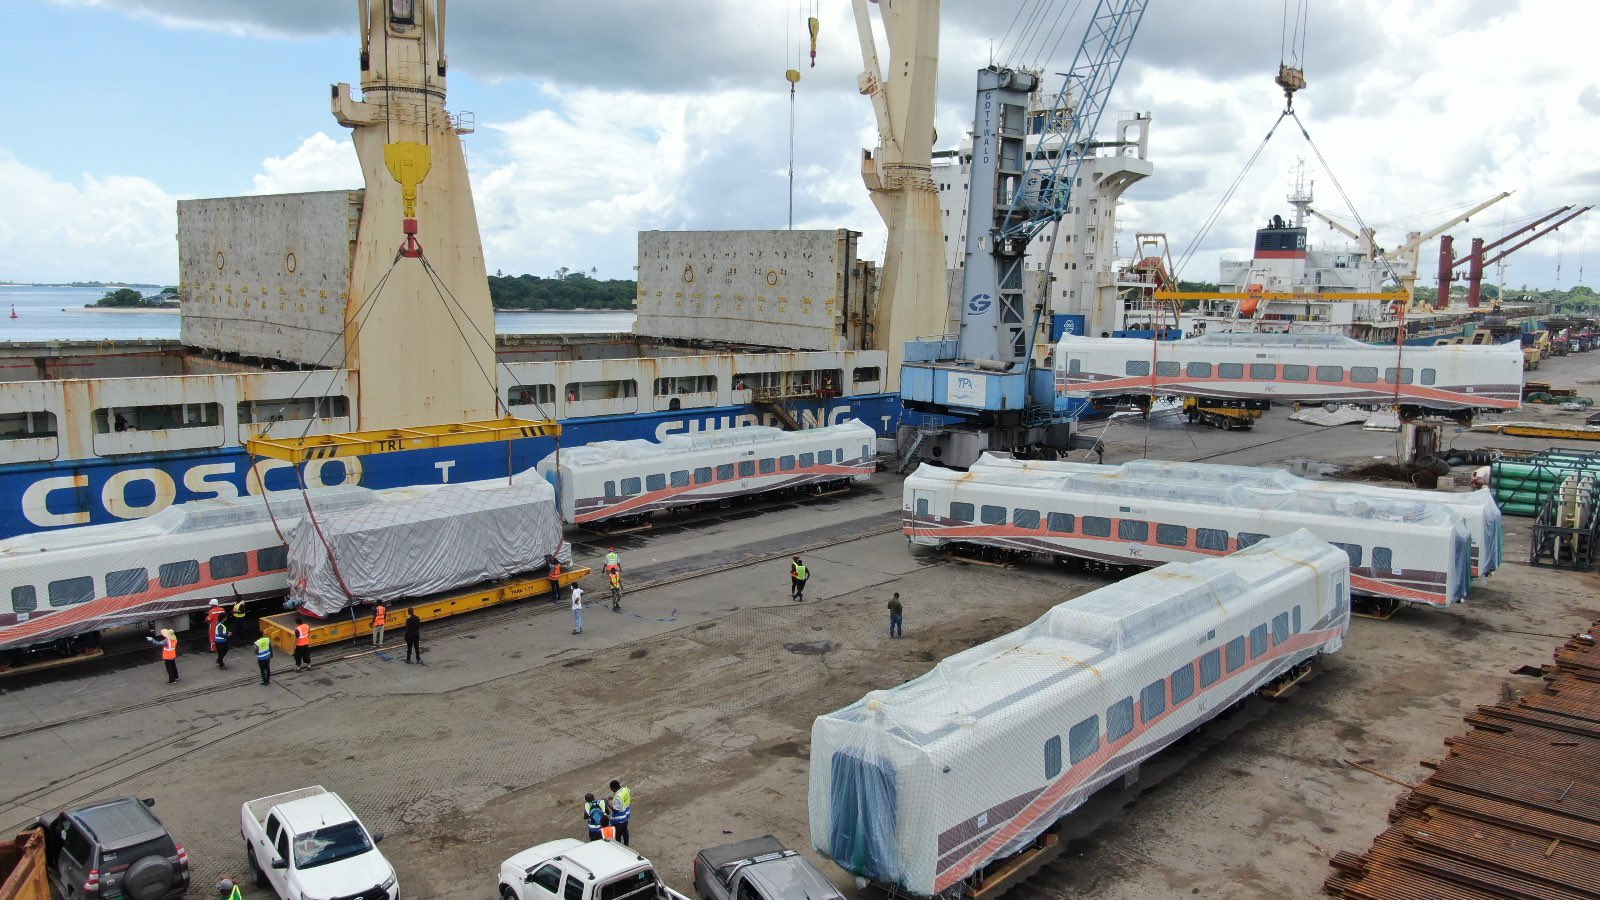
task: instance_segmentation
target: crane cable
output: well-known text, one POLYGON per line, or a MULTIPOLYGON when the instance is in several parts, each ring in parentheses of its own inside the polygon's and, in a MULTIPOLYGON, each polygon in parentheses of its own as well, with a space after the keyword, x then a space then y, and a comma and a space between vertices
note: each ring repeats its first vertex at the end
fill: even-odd
POLYGON ((1178 258, 1172 276, 1175 281, 1179 279, 1182 270, 1194 254, 1229 202, 1285 118, 1291 114, 1286 110, 1280 114, 1217 203, 1178 258))

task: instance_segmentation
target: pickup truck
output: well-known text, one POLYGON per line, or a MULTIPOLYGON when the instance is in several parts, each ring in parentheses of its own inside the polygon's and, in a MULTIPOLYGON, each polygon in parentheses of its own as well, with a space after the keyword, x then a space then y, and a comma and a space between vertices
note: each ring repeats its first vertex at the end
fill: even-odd
POLYGON ((696 893, 703 900, 842 900, 842 894, 806 859, 771 835, 702 850, 695 856, 694 867, 696 893))
POLYGON ((502 900, 689 900, 685 896, 664 885, 649 860, 621 844, 611 841, 584 841, 568 838, 544 843, 518 853, 500 864, 499 891, 502 900))
POLYGON ((394 868, 375 847, 384 835, 369 833, 342 798, 318 785, 245 802, 241 811, 241 834, 245 842, 249 867, 257 887, 269 887, 283 900, 398 900, 400 892, 394 868))

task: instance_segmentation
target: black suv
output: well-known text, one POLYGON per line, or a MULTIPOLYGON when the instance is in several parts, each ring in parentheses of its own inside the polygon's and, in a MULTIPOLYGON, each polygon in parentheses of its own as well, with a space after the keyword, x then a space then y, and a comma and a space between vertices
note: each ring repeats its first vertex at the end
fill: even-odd
POLYGON ((190 885, 190 868, 187 854, 149 809, 155 801, 123 798, 73 808, 39 819, 46 836, 47 866, 54 886, 65 900, 99 900, 103 898, 127 898, 131 900, 159 900, 184 896, 190 885))

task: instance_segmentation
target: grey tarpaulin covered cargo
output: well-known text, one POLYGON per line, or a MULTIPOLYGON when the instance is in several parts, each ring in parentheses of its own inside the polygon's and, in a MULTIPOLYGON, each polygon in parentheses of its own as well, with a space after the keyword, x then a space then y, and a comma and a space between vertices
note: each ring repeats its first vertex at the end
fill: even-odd
POLYGON ((288 535, 289 603, 321 617, 335 614, 351 603, 345 587, 361 602, 422 596, 544 568, 547 553, 570 562, 570 546, 564 542, 552 487, 535 475, 508 483, 497 480, 446 486, 425 492, 395 492, 380 503, 315 518, 322 535, 307 517, 288 535), (338 568, 329 560, 329 545, 338 568))

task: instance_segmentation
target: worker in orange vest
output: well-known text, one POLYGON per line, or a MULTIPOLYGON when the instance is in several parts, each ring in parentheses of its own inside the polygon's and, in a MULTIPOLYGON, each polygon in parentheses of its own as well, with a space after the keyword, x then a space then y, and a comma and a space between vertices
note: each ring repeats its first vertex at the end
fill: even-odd
POLYGON ((215 634, 218 622, 223 618, 224 612, 217 599, 210 599, 206 619, 210 648, 213 654, 216 650, 215 634))
POLYGON ((147 640, 161 648, 161 655, 168 677, 169 685, 179 680, 178 672, 175 660, 177 653, 177 636, 173 629, 168 628, 162 630, 159 637, 155 636, 147 636, 147 640))
POLYGON ((380 599, 375 607, 371 623, 372 643, 375 648, 381 647, 383 643, 386 618, 386 606, 380 599))
POLYGON ((552 595, 552 601, 558 605, 562 602, 562 590, 561 586, 562 566, 557 556, 547 554, 546 559, 548 570, 547 576, 551 587, 552 595))
POLYGON ((311 665, 310 650, 310 626, 304 622, 303 617, 296 615, 295 620, 295 645, 293 657, 297 670, 309 669, 311 665))

